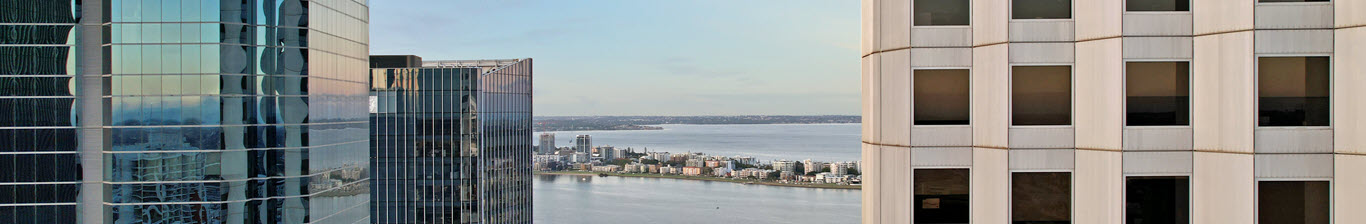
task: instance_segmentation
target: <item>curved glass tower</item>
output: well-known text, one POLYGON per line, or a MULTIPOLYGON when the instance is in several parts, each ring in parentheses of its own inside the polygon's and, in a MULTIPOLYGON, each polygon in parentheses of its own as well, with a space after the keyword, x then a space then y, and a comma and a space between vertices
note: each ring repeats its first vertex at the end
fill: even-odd
POLYGON ((0 145, 0 170, 17 171, 0 178, 0 223, 368 223, 368 131, 365 104, 368 52, 368 10, 365 1, 247 0, 176 1, 172 0, 38 1, 2 0, 0 48, 0 112, 0 145))

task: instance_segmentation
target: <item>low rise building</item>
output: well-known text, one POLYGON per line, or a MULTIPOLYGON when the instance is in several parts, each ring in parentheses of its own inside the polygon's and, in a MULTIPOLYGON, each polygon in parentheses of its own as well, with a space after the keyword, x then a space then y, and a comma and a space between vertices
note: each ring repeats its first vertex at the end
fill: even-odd
POLYGON ((698 176, 702 174, 702 167, 687 166, 682 168, 682 173, 683 175, 694 176, 698 176))

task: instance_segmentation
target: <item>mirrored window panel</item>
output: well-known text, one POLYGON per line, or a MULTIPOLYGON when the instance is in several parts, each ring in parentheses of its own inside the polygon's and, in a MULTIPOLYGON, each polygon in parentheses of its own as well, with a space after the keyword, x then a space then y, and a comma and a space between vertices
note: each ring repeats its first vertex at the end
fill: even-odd
POLYGON ((914 70, 913 75, 914 125, 969 125, 970 109, 970 80, 969 69, 950 69, 948 70, 914 70))
POLYGON ((913 6, 914 12, 914 25, 919 26, 937 26, 960 25, 970 25, 970 0, 914 0, 913 6))
POLYGON ((1012 173, 1011 214, 1013 224, 1064 224, 1071 223, 1071 174, 1066 172, 1019 172, 1012 173))
POLYGON ((1325 224, 1330 223, 1330 183, 1326 181, 1258 181, 1258 223, 1286 223, 1325 224))
POLYGON ((1180 126, 1189 125, 1190 109, 1190 77, 1189 62, 1128 62, 1126 66, 1126 94, 1127 126, 1180 126))
POLYGON ((1329 78, 1330 63, 1328 57, 1263 57, 1258 59, 1259 126, 1328 126, 1330 113, 1329 98, 1330 87, 1329 78))
POLYGON ((970 187, 970 169, 915 169, 914 174, 914 219, 918 223, 968 223, 970 219, 969 195, 970 187))
POLYGON ((1156 176, 1152 177, 1126 177, 1125 211, 1126 223, 1135 224, 1151 224, 1160 223, 1181 224, 1190 223, 1190 205, 1189 178, 1182 176, 1156 176))
POLYGON ((1012 19, 1072 19, 1072 5, 1070 0, 1012 0, 1012 19))
POLYGON ((1179 11, 1186 12, 1190 11, 1190 0, 1126 0, 1126 11, 1135 12, 1151 11, 1155 12, 1170 11, 1179 11))
POLYGON ((1013 66, 1012 71, 1012 125, 1071 125, 1071 66, 1013 66))

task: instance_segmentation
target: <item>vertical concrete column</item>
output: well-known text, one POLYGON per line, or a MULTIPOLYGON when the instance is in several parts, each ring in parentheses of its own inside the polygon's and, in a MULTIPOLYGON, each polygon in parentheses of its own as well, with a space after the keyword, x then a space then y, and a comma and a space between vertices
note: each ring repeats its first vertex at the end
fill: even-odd
POLYGON ((105 223, 109 214, 104 207, 104 173, 103 152, 106 146, 103 129, 104 123, 103 84, 100 76, 104 73, 103 42, 103 4, 98 1, 88 1, 80 5, 80 19, 76 27, 75 52, 76 75, 75 80, 76 110, 78 127, 77 140, 82 172, 82 181, 78 198, 77 217, 80 223, 93 224, 105 223))

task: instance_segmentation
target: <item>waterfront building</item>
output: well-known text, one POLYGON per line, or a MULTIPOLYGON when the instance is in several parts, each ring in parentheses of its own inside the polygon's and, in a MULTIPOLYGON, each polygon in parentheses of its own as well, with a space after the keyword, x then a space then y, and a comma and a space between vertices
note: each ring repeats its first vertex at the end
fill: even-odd
POLYGON ((705 162, 705 166, 708 167, 720 167, 721 165, 721 161, 717 160, 706 160, 705 162))
POLYGON ((713 168, 712 173, 711 175, 721 177, 728 177, 732 170, 730 169, 718 167, 719 168, 713 168))
POLYGON ((599 157, 602 158, 605 162, 613 160, 619 157, 618 152, 614 147, 610 146, 600 146, 595 149, 598 153, 599 157))
POLYGON ((811 159, 807 159, 803 161, 803 166, 805 169, 804 171, 807 173, 820 172, 822 169, 827 167, 825 162, 813 161, 811 159))
POLYGON ((735 156, 737 157, 733 157, 734 161, 738 162, 742 164, 751 165, 756 165, 758 161, 753 157, 743 156, 735 156))
POLYGON ((531 223, 531 173, 533 158, 531 118, 531 93, 532 59, 511 59, 506 60, 449 61, 422 61, 423 67, 401 68, 379 68, 371 70, 370 108, 373 179, 371 209, 373 223, 531 223))
POLYGON ((702 167, 688 166, 682 168, 682 174, 684 175, 693 176, 697 176, 702 175, 702 167))
POLYGON ((592 153, 591 136, 587 135, 577 135, 575 138, 575 150, 579 152, 588 153, 592 153))
POLYGON ((832 174, 840 175, 844 175, 849 174, 847 170, 851 168, 851 163, 845 162, 836 162, 829 164, 829 166, 832 174))
POLYGON ((792 161, 784 160, 780 160, 772 162, 773 170, 779 171, 782 172, 794 172, 796 163, 792 161))
POLYGON ((1366 161, 1366 80, 1366 2, 1334 0, 1098 0, 1094 1, 864 0, 863 4, 862 61, 863 222, 877 223, 1366 223, 1366 161))
POLYGON ((164 5, 160 2, 104 0, 0 1, 0 98, 0 223, 344 223, 367 222, 366 116, 356 108, 363 107, 367 59, 368 7, 364 1, 324 2, 252 0, 164 5))
POLYGON ((700 167, 701 167, 705 166, 705 162, 703 159, 697 158, 690 158, 692 159, 687 159, 685 162, 685 166, 700 167))
POLYGON ((544 133, 539 136, 539 141, 537 147, 537 153, 542 154, 547 154, 554 153, 556 150, 554 133, 544 133))
POLYGON ((591 157, 588 153, 578 152, 574 152, 569 154, 569 162, 574 163, 588 163, 592 162, 591 157))

